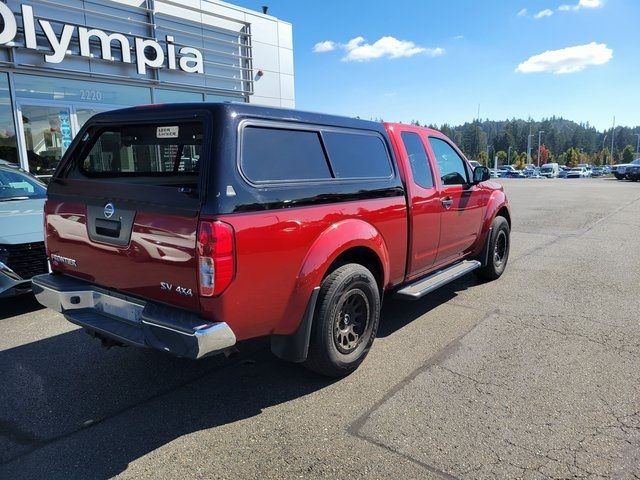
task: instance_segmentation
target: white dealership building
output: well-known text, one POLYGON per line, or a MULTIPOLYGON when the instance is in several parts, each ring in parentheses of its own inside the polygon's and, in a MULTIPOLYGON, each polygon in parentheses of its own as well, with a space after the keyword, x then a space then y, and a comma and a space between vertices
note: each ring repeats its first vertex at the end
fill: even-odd
POLYGON ((0 158, 17 164, 37 175, 48 176, 83 123, 97 112, 139 104, 214 101, 248 102, 272 106, 295 107, 292 41, 292 25, 272 16, 218 1, 204 0, 35 0, 24 2, 10 0, 0 4, 0 158))

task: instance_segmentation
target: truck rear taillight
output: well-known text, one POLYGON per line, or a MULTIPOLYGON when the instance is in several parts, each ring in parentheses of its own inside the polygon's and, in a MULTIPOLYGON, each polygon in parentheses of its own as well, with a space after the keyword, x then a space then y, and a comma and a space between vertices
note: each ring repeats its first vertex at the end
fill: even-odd
POLYGON ((198 231, 197 252, 199 284, 199 292, 200 296, 208 297, 217 296, 224 292, 234 278, 235 272, 234 237, 234 232, 231 225, 218 221, 200 221, 198 231))

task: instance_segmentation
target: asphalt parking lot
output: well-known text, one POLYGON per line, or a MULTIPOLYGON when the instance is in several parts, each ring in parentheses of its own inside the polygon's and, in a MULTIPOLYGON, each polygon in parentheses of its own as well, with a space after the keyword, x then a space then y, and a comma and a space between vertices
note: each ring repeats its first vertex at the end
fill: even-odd
POLYGON ((512 251, 506 274, 497 282, 480 284, 471 275, 418 302, 386 301, 379 336, 367 360, 356 373, 341 381, 329 381, 271 357, 265 341, 250 342, 236 358, 208 358, 198 363, 133 349, 105 349, 58 315, 40 308, 28 298, 0 303, 0 478, 294 478, 640 478, 640 282, 640 185, 611 179, 541 180, 503 180, 513 211, 512 251))

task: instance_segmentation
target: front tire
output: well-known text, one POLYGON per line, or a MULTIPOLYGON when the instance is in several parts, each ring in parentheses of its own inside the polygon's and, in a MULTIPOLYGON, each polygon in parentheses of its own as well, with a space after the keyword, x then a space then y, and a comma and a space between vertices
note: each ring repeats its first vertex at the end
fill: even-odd
POLYGON ((375 338, 379 322, 381 304, 380 293, 376 280, 370 271, 360 264, 346 264, 331 272, 322 283, 312 327, 309 349, 305 367, 319 374, 332 377, 343 377, 355 371, 365 358, 375 338))
POLYGON ((501 216, 497 216, 493 221, 491 235, 488 241, 488 257, 486 265, 474 271, 479 278, 486 280, 495 280, 502 275, 506 267, 509 255, 510 247, 510 229, 507 219, 501 216))

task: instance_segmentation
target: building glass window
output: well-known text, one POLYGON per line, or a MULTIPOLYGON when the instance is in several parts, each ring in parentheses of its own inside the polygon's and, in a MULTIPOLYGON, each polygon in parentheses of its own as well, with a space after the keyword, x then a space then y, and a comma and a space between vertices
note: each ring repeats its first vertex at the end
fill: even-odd
POLYGON ((78 126, 79 130, 92 116, 105 111, 108 109, 94 108, 80 107, 76 107, 75 110, 78 126))
POLYGON ((5 72, 0 75, 0 160, 3 160, 18 164, 19 160, 17 148, 16 131, 14 123, 13 110, 10 99, 8 81, 8 77, 5 72))
POLYGON ((159 89, 155 89, 154 96, 154 102, 159 104, 166 103, 200 102, 204 101, 203 100, 203 94, 201 93, 180 91, 174 90, 159 89))
POLYGON ((245 103, 247 99, 243 96, 221 95, 213 94, 209 94, 205 95, 205 102, 228 102, 245 103))
POLYGON ((72 137, 69 108, 31 105, 22 105, 22 117, 29 169, 32 174, 40 176, 48 176, 52 174, 62 156, 71 143, 72 137))
POLYGON ((15 74, 14 81, 17 97, 24 98, 93 104, 118 105, 124 106, 151 103, 151 89, 144 87, 96 82, 90 79, 84 81, 42 76, 15 74))

